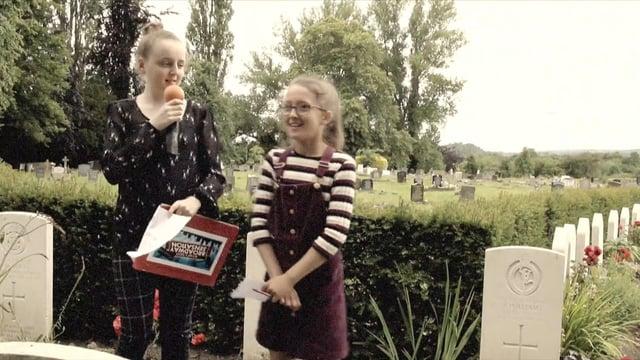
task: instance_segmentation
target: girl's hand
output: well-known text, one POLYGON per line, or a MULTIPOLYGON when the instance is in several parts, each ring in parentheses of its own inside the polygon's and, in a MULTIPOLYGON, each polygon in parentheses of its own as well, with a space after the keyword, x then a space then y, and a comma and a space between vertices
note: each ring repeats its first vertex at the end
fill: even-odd
POLYGON ((181 121, 185 108, 185 104, 184 100, 178 99, 173 99, 162 106, 157 114, 154 118, 149 120, 149 122, 152 126, 158 130, 163 130, 172 124, 181 121))
POLYGON ((179 215, 188 216, 193 216, 197 213, 201 206, 201 202, 194 196, 190 196, 186 198, 175 202, 171 206, 169 210, 170 213, 174 213, 179 215))
POLYGON ((285 273, 269 280, 264 287, 263 290, 271 294, 273 302, 279 302, 280 304, 288 307, 295 311, 297 311, 301 306, 299 297, 293 286, 293 283, 285 273))

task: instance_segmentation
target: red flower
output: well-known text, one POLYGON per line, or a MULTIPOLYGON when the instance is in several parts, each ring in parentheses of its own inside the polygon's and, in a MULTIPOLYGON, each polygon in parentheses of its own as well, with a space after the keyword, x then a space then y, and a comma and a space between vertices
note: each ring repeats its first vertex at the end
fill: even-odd
POLYGON ((120 337, 121 333, 121 318, 119 314, 113 321, 113 326, 116 337, 120 337))
POLYGON ((633 360, 630 356, 626 355, 624 356, 619 360, 633 360))
POLYGON ((598 246, 594 246, 590 245, 586 247, 585 247, 584 251, 585 255, 583 258, 584 262, 589 266, 592 266, 597 264, 598 262, 598 258, 602 251, 598 246))
POLYGON ((160 307, 159 296, 159 292, 156 288, 155 290, 154 301, 153 318, 154 320, 158 320, 160 315, 160 307))
POLYGON ((206 338, 204 334, 203 333, 199 333, 195 335, 194 335, 191 340, 191 344, 194 346, 197 346, 203 344, 206 340, 206 338))

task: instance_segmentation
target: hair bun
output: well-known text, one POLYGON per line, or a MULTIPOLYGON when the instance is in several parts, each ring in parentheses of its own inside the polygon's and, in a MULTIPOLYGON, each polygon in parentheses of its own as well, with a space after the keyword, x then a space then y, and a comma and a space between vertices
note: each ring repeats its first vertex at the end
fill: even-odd
POLYGON ((141 34, 144 36, 150 34, 154 32, 163 30, 163 26, 162 23, 158 22, 150 22, 143 26, 141 30, 141 34))

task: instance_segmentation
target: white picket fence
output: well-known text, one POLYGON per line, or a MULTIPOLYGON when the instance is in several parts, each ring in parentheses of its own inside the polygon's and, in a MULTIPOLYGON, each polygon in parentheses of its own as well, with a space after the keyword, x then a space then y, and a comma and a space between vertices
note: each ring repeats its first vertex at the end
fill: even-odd
MULTIPOLYGON (((574 264, 582 262, 585 247, 592 245, 604 250, 605 237, 603 216, 600 212, 593 215, 590 225, 588 217, 579 218, 577 226, 574 224, 566 224, 555 228, 552 246, 552 250, 565 254, 565 277, 570 274, 574 264)), ((630 213, 629 207, 623 207, 619 213, 618 210, 610 210, 608 217, 606 235, 606 241, 612 241, 620 237, 625 238, 634 222, 640 220, 640 204, 634 204, 630 213)), ((602 264, 604 260, 603 253, 598 258, 598 264, 602 264)))

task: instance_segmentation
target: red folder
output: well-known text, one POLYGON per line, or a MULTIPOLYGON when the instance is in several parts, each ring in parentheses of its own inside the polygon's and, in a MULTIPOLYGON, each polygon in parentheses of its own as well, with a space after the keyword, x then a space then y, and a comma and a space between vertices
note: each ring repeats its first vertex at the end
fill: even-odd
POLYGON ((208 286, 214 285, 239 231, 237 226, 196 214, 186 225, 179 234, 160 248, 146 255, 141 256, 133 260, 133 268, 138 270, 208 286))

